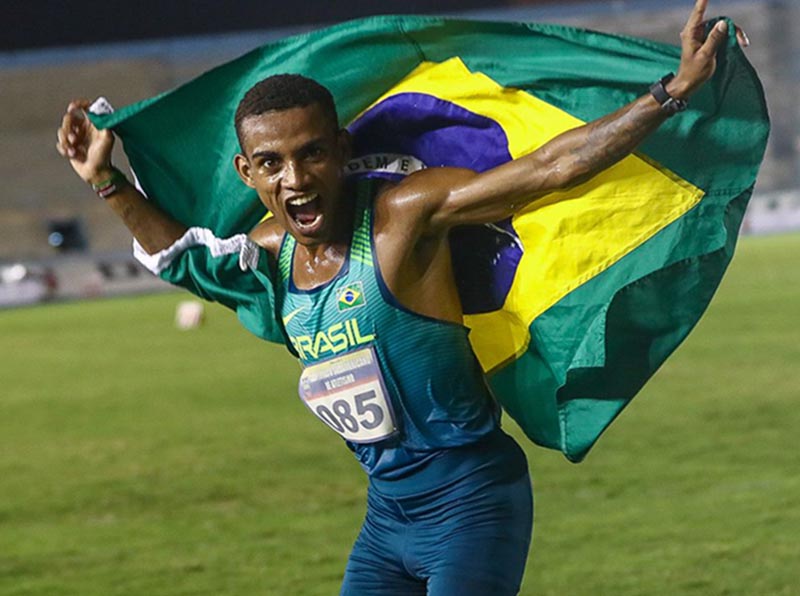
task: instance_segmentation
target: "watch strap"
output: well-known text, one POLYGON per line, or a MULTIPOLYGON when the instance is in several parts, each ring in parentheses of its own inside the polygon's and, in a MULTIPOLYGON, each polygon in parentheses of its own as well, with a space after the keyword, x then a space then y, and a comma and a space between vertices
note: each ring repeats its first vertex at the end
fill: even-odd
POLYGON ((650 93, 660 105, 663 111, 670 116, 685 110, 688 106, 688 102, 685 100, 674 98, 666 91, 666 85, 675 77, 674 73, 669 73, 650 87, 650 93))

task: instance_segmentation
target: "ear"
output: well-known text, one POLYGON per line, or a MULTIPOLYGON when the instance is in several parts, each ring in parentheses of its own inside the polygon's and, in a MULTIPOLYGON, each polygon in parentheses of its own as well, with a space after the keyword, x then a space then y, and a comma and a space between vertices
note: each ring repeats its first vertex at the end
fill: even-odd
POLYGON ((251 176, 251 165, 245 155, 239 153, 234 158, 233 165, 244 184, 251 188, 256 188, 251 176))
POLYGON ((345 166, 350 160, 352 156, 352 138, 348 130, 343 128, 338 131, 337 143, 343 166, 345 166))

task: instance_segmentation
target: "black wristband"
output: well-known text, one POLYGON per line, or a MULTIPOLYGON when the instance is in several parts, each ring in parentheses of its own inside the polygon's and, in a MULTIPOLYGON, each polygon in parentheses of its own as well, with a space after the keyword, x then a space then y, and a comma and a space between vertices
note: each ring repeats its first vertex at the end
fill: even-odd
POLYGON ((686 110, 688 103, 686 100, 678 99, 671 96, 666 90, 666 85, 675 77, 674 73, 669 73, 650 87, 650 92, 659 104, 664 112, 671 116, 679 112, 686 110))

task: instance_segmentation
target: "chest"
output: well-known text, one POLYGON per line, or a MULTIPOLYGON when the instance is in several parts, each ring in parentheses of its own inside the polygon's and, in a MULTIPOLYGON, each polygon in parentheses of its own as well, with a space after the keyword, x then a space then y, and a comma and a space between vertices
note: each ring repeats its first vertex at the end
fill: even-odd
POLYGON ((369 279, 362 279, 347 270, 323 286, 308 290, 301 290, 288 284, 281 306, 281 316, 290 342, 304 364, 329 358, 375 342, 376 325, 374 309, 379 306, 380 299, 372 289, 369 279))

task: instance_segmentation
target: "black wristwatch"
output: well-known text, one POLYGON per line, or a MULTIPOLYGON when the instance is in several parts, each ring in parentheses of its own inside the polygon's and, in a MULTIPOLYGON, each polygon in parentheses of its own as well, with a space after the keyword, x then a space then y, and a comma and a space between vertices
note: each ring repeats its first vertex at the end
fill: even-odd
POLYGON ((678 99, 670 96, 665 87, 674 77, 674 73, 669 73, 650 87, 650 92, 661 106, 662 110, 670 116, 687 109, 688 103, 686 100, 678 99))

